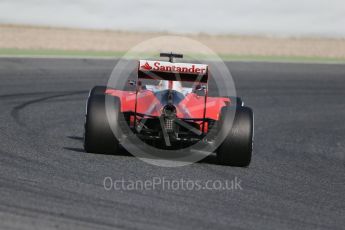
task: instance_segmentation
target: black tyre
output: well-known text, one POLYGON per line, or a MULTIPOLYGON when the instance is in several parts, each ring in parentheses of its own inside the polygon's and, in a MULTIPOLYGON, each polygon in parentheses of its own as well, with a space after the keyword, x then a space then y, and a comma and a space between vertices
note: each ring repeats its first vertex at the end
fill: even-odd
POLYGON ((90 95, 88 96, 95 95, 105 95, 105 92, 107 88, 106 86, 96 86, 92 88, 90 92, 90 95))
POLYGON ((120 111, 120 102, 119 98, 105 95, 105 87, 99 86, 95 86, 91 91, 87 103, 87 108, 85 124, 84 143, 84 148, 86 152, 109 154, 117 153, 119 150, 119 143, 112 131, 110 125, 115 129, 117 129, 120 111), (111 114, 109 122, 107 116, 105 102, 107 96, 111 100, 113 105, 108 112, 111 114))
POLYGON ((233 107, 223 107, 221 111, 221 115, 219 127, 221 127, 221 135, 225 136, 225 138, 218 148, 217 151, 217 157, 220 164, 234 166, 242 167, 246 167, 250 165, 252 154, 252 149, 254 130, 254 118, 252 109, 248 107, 240 106, 235 108, 233 107), (231 121, 234 116, 233 122, 231 125, 231 121))
POLYGON ((232 104, 231 102, 232 106, 240 106, 238 107, 244 106, 244 103, 240 97, 229 96, 229 98, 232 102, 232 104))

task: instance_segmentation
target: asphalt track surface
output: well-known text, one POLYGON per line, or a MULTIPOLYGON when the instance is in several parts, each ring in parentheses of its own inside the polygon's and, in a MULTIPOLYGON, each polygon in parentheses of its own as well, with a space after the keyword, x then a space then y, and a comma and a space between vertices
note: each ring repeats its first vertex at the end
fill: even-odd
POLYGON ((255 142, 253 160, 249 168, 219 166, 212 156, 200 163, 178 168, 155 167, 129 155, 100 155, 85 153, 82 148, 83 121, 88 90, 94 85, 105 83, 115 63, 109 60, 2 59, 0 66, 0 229, 220 229, 345 229, 345 168, 344 164, 345 144, 345 65, 257 63, 228 63, 234 77, 239 94, 255 112, 255 142), (129 180, 151 180, 156 177, 172 180, 199 180, 203 182, 210 180, 241 180, 241 188, 230 190, 175 190, 159 187, 154 190, 105 190, 103 183, 105 177, 129 180))

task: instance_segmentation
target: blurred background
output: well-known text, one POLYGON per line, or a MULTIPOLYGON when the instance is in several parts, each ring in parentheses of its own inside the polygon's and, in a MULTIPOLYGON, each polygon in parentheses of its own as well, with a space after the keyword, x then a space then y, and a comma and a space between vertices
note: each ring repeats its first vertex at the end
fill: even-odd
POLYGON ((315 0, 249 0, 243 1, 225 0, 203 1, 191 0, 185 1, 179 0, 171 1, 149 0, 144 1, 132 0, 126 1, 84 0, 0 0, 0 46, 2 55, 20 54, 35 55, 43 54, 48 55, 75 55, 108 56, 118 55, 140 42, 149 38, 169 34, 177 34, 191 37, 204 43, 226 58, 280 58, 342 61, 345 57, 345 4, 343 0, 331 0, 327 1, 315 0))

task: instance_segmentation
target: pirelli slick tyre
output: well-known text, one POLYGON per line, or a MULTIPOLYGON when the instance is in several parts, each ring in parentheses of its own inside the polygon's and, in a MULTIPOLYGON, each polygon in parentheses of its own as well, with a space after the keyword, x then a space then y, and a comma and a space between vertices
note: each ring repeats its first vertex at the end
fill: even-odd
POLYGON ((96 86, 92 88, 90 92, 90 95, 88 96, 95 95, 105 95, 105 94, 107 87, 105 86, 96 86))
POLYGON ((241 107, 244 106, 244 103, 240 97, 237 97, 229 96, 229 100, 230 99, 232 103, 231 103, 232 105, 230 106, 237 106, 241 107))
POLYGON ((99 86, 95 86, 91 91, 87 103, 85 124, 84 141, 84 148, 86 152, 104 154, 113 154, 119 152, 119 143, 112 131, 111 126, 115 129, 118 125, 119 116, 120 112, 120 102, 119 98, 105 95, 105 87, 99 86), (107 96, 112 100, 113 107, 108 108, 111 115, 109 121, 107 117, 106 106, 105 102, 107 96))
POLYGON ((252 150, 254 131, 254 117, 253 112, 251 108, 242 106, 235 107, 223 107, 221 111, 220 125, 221 129, 221 134, 225 136, 225 138, 218 148, 217 151, 217 157, 220 164, 234 166, 242 167, 246 167, 250 165, 252 154, 252 150), (233 123, 231 121, 233 117, 233 123))

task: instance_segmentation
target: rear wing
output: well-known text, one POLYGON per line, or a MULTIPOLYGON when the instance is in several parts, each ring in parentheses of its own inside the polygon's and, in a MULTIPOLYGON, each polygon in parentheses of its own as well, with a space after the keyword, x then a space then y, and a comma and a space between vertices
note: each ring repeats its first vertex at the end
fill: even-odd
POLYGON ((180 63, 175 63, 162 61, 140 60, 138 68, 138 78, 147 79, 163 80, 176 81, 183 81, 200 82, 207 83, 208 79, 208 65, 202 64, 180 63))

